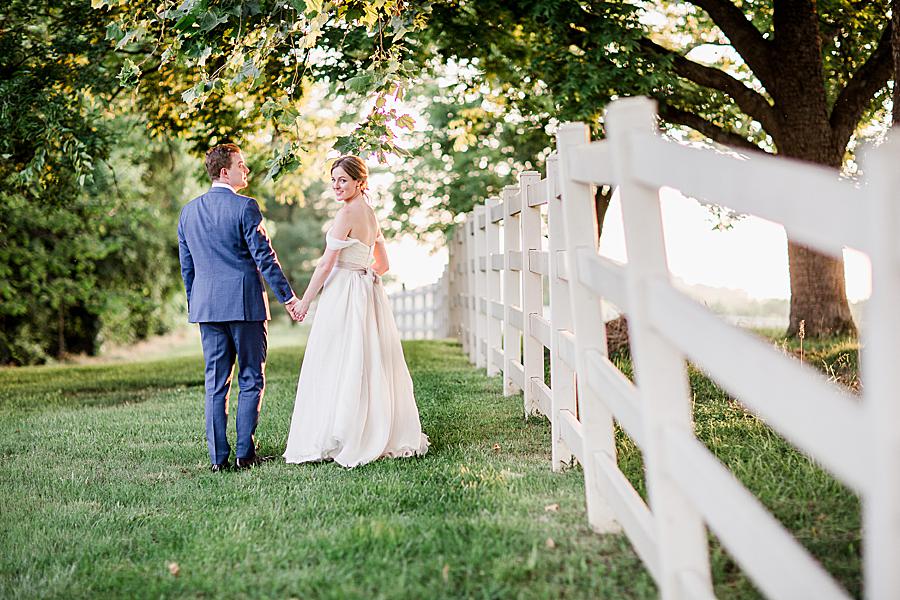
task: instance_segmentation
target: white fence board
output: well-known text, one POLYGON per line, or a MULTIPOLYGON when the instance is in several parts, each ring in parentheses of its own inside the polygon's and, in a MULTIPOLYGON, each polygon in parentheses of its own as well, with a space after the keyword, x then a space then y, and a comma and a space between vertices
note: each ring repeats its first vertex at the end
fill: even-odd
POLYGON ((634 548, 654 578, 659 577, 659 559, 655 529, 649 508, 618 467, 615 459, 605 452, 599 452, 594 455, 594 464, 601 486, 605 489, 607 498, 634 548))
POLYGON ((585 379, 586 385, 607 404, 616 419, 625 431, 635 442, 638 446, 642 446, 645 441, 643 421, 639 412, 639 400, 636 388, 607 357, 594 350, 587 350, 585 358, 588 369, 585 379))
POLYGON ((549 275, 549 263, 548 254, 546 251, 534 250, 529 250, 528 257, 529 263, 529 271, 533 273, 545 276, 549 275))
POLYGON ((523 332, 525 331, 524 327, 523 314, 520 308, 506 306, 508 312, 507 317, 507 321, 509 325, 523 332))
POLYGON ((502 302, 496 301, 491 301, 491 316, 496 319, 501 320, 504 318, 505 306, 502 302))
POLYGON ((847 594, 809 553, 727 469, 695 438, 678 432, 666 431, 664 437, 667 450, 666 464, 681 489, 699 509, 723 545, 767 596, 789 600, 800 598, 820 599, 849 598, 847 594))
POLYGON ((579 462, 583 464, 584 460, 583 439, 583 426, 578 420, 575 414, 568 410, 561 410, 559 414, 561 435, 566 445, 575 456, 579 462))
POLYGON ((509 376, 518 387, 520 389, 524 389, 525 385, 524 367, 519 363, 506 361, 505 365, 508 370, 509 376))
POLYGON ((556 252, 557 276, 561 281, 568 281, 567 256, 565 250, 560 250, 556 252))
POLYGON ((594 142, 576 146, 568 156, 568 173, 573 180, 580 183, 607 184, 614 180, 611 167, 611 156, 609 147, 606 142, 594 142))
POLYGON ((868 474, 867 445, 863 410, 856 401, 825 380, 813 369, 785 356, 775 353, 769 345, 725 322, 691 299, 674 289, 665 281, 649 286, 647 298, 654 327, 685 350, 688 357, 714 378, 716 382, 796 445, 809 453, 853 488, 862 492, 868 474))
POLYGON ((577 266, 579 281, 598 295, 612 302, 623 312, 627 312, 628 306, 624 267, 622 263, 598 255, 596 251, 590 248, 579 248, 576 255, 577 266))
POLYGON ((548 183, 547 179, 543 179, 530 185, 528 192, 528 206, 533 207, 543 205, 547 203, 549 199, 548 188, 548 183))
POLYGON ((842 246, 849 246, 863 251, 867 250, 865 223, 862 217, 866 199, 862 191, 848 181, 841 181, 836 171, 781 157, 755 156, 747 160, 712 151, 695 149, 663 140, 657 135, 631 134, 633 175, 646 185, 674 187, 686 195, 758 216, 783 225, 793 239, 819 248, 836 256, 841 256, 842 246), (697 173, 710 174, 704 177, 696 177, 697 173))
POLYGON ((522 271, 522 251, 506 251, 506 269, 510 271, 522 271))
POLYGON ((550 349, 551 343, 551 328, 550 321, 543 317, 533 313, 529 315, 529 333, 535 338, 540 341, 543 346, 550 349))
POLYGON ((506 186, 506 189, 511 191, 510 195, 504 199, 503 205, 506 207, 506 217, 511 216, 518 215, 522 209, 521 195, 517 186, 506 186))
POLYGON ((503 203, 490 207, 490 216, 491 222, 495 223, 503 220, 506 214, 506 208, 503 203))
POLYGON ((531 382, 533 394, 537 403, 539 411, 544 415, 547 416, 551 415, 552 392, 548 386, 542 381, 532 377, 531 382))
POLYGON ((558 334, 559 352, 559 356, 571 369, 575 370, 577 365, 574 335, 568 331, 559 331, 558 334))
POLYGON ((491 361, 492 365, 499 369, 503 370, 504 362, 504 358, 502 350, 495 348, 491 349, 491 361))

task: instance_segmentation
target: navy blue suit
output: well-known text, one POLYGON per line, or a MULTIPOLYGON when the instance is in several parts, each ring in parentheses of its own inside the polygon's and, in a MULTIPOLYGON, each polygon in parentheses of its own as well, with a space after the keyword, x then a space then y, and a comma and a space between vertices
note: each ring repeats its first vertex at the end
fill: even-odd
POLYGON ((205 362, 206 430, 211 463, 218 464, 227 462, 231 450, 226 437, 228 399, 235 359, 239 365, 238 377, 240 390, 236 423, 237 441, 236 455, 240 458, 251 458, 255 452, 253 439, 265 386, 264 370, 267 351, 267 324, 270 314, 263 278, 268 282, 279 301, 287 302, 294 294, 282 270, 262 223, 262 216, 256 201, 217 185, 182 208, 178 226, 179 256, 187 296, 189 323, 199 323, 205 362))

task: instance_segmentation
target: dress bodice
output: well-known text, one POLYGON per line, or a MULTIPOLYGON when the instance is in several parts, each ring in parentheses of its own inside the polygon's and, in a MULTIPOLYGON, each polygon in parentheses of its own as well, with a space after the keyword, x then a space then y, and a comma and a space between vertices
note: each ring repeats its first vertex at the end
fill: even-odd
POLYGON ((357 239, 350 237, 344 241, 333 237, 330 231, 326 235, 326 245, 328 249, 339 249, 338 265, 344 267, 365 269, 369 267, 372 261, 372 257, 374 246, 367 246, 357 239))

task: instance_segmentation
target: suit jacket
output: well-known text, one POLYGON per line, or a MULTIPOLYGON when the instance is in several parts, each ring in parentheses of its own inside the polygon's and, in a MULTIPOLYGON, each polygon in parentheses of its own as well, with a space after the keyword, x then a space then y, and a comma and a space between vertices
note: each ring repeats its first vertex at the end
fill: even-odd
POLYGON ((262 224, 262 216, 257 203, 253 198, 237 194, 227 188, 213 187, 206 193, 192 200, 182 209, 178 226, 179 255, 188 304, 189 322, 262 321, 270 319, 268 302, 263 283, 264 276, 280 302, 285 303, 293 296, 293 292, 282 270, 268 236, 262 224))

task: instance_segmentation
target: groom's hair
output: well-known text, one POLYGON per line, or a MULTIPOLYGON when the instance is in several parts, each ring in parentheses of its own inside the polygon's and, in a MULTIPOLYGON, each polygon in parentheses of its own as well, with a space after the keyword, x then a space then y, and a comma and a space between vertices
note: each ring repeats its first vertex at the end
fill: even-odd
POLYGON ((206 170, 210 178, 214 181, 218 178, 222 168, 230 168, 231 165, 232 155, 240 152, 240 148, 235 144, 229 143, 214 146, 206 152, 205 161, 206 170))

